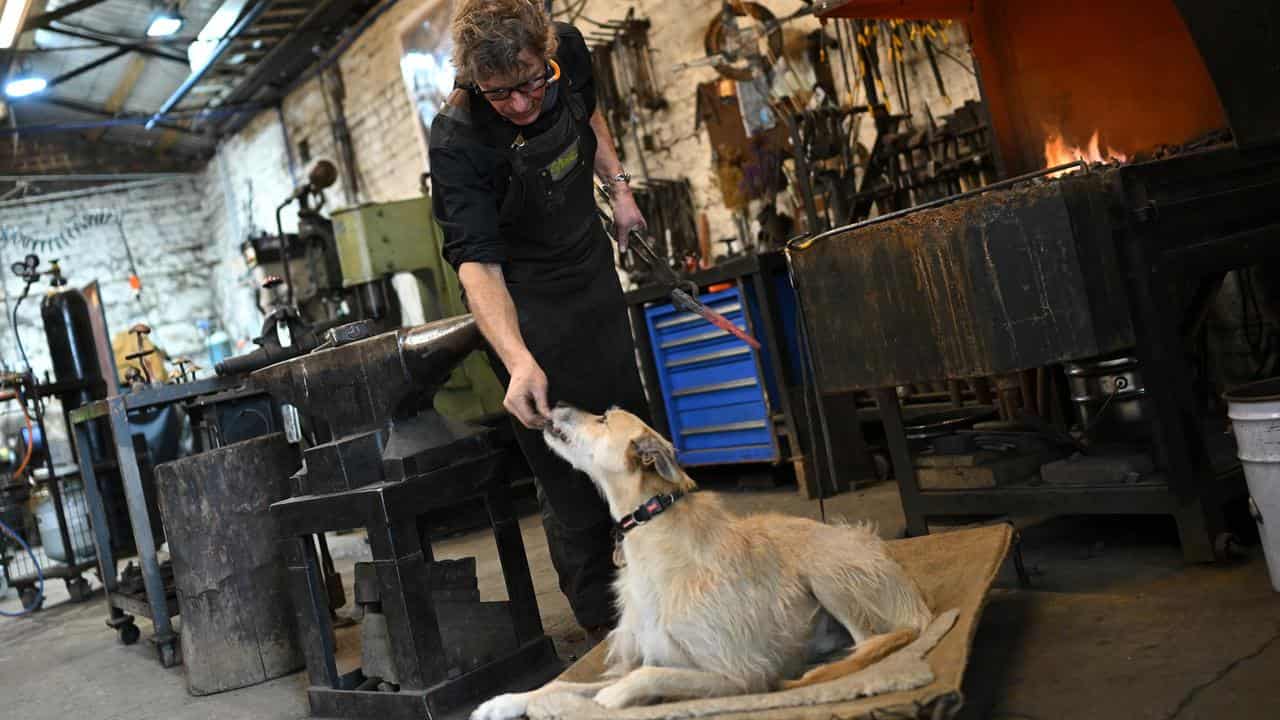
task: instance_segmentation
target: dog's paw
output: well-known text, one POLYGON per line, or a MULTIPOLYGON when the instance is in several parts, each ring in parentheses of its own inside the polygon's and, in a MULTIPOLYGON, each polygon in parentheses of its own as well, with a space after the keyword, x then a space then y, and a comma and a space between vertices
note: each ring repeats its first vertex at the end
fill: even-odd
POLYGON ((619 709, 636 704, 635 700, 626 683, 618 682, 599 691, 594 697, 595 702, 605 708, 612 709, 619 709))
POLYGON ((525 715, 528 704, 528 697, 526 693, 499 695, 483 703, 472 712, 469 720, 511 720, 525 715))

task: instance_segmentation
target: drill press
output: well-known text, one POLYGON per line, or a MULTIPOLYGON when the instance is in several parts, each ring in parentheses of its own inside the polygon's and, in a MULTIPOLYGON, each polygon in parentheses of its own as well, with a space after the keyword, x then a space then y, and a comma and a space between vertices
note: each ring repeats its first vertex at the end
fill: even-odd
POLYGON ((374 335, 371 325, 356 323, 331 330, 317 351, 255 371, 251 379, 281 402, 295 406, 310 430, 302 468, 291 477, 293 496, 271 506, 277 520, 311 686, 308 691, 312 714, 325 717, 440 718, 460 713, 497 692, 535 687, 564 668, 542 627, 522 538, 503 470, 505 456, 486 427, 453 421, 434 410, 433 398, 456 365, 480 346, 481 337, 472 317, 464 316, 374 335), (313 536, 327 531, 366 528, 373 561, 356 566, 356 600, 362 610, 362 668, 343 674, 338 673, 333 632, 313 536), (481 498, 487 506, 509 600, 482 603, 475 589, 474 564, 435 562, 423 516, 426 512, 481 498))

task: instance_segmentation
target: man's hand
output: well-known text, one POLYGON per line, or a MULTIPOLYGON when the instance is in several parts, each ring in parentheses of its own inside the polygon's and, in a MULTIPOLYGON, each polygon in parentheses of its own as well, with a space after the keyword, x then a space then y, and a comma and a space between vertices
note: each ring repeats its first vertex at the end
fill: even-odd
POLYGON ((510 368, 510 381, 504 401, 504 408, 528 428, 535 429, 543 427, 550 416, 550 409, 547 402, 547 388, 548 382, 544 372, 533 358, 529 358, 510 368))
POLYGON ((612 201, 615 239, 619 247, 620 254, 626 254, 630 232, 637 228, 641 230, 646 229, 646 223, 629 188, 623 186, 615 191, 612 201))

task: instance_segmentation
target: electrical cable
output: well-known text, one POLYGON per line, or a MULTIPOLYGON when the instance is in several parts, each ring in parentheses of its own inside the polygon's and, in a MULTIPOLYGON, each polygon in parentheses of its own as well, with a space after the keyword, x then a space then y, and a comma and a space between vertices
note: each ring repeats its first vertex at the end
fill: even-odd
POLYGON ((35 554, 27 542, 6 524, 0 520, 0 531, 14 539, 28 553, 36 572, 38 583, 38 591, 35 599, 29 607, 24 607, 21 612, 15 613, 0 611, 0 616, 9 617, 20 617, 35 611, 40 605, 44 597, 45 582, 43 574, 35 554))
POLYGON ((142 287, 135 260, 125 232, 122 216, 116 215, 116 225, 126 257, 129 268, 130 275, 128 280, 131 288, 140 299, 141 291, 142 287))
POLYGON ((31 366, 24 347, 17 323, 17 313, 23 299, 27 297, 28 292, 30 288, 30 283, 28 283, 23 292, 13 306, 10 315, 11 327, 15 337, 20 355, 27 373, 31 373, 31 366))

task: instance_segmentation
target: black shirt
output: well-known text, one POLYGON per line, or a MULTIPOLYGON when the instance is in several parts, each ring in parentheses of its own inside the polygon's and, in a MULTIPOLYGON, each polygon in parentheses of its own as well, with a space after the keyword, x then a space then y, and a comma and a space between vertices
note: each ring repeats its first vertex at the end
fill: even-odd
POLYGON ((565 102, 559 93, 572 92, 582 99, 588 115, 594 112, 596 102, 590 53, 580 32, 571 25, 557 22, 558 48, 554 57, 562 72, 558 87, 548 87, 541 116, 529 126, 519 127, 502 118, 482 96, 466 90, 461 103, 452 102, 435 117, 430 130, 429 155, 434 213, 444 232, 443 256, 455 269, 465 262, 501 264, 506 260, 505 245, 499 230, 499 211, 510 177, 510 167, 502 150, 509 147, 519 133, 530 139, 547 130, 555 116, 548 101, 565 102))

